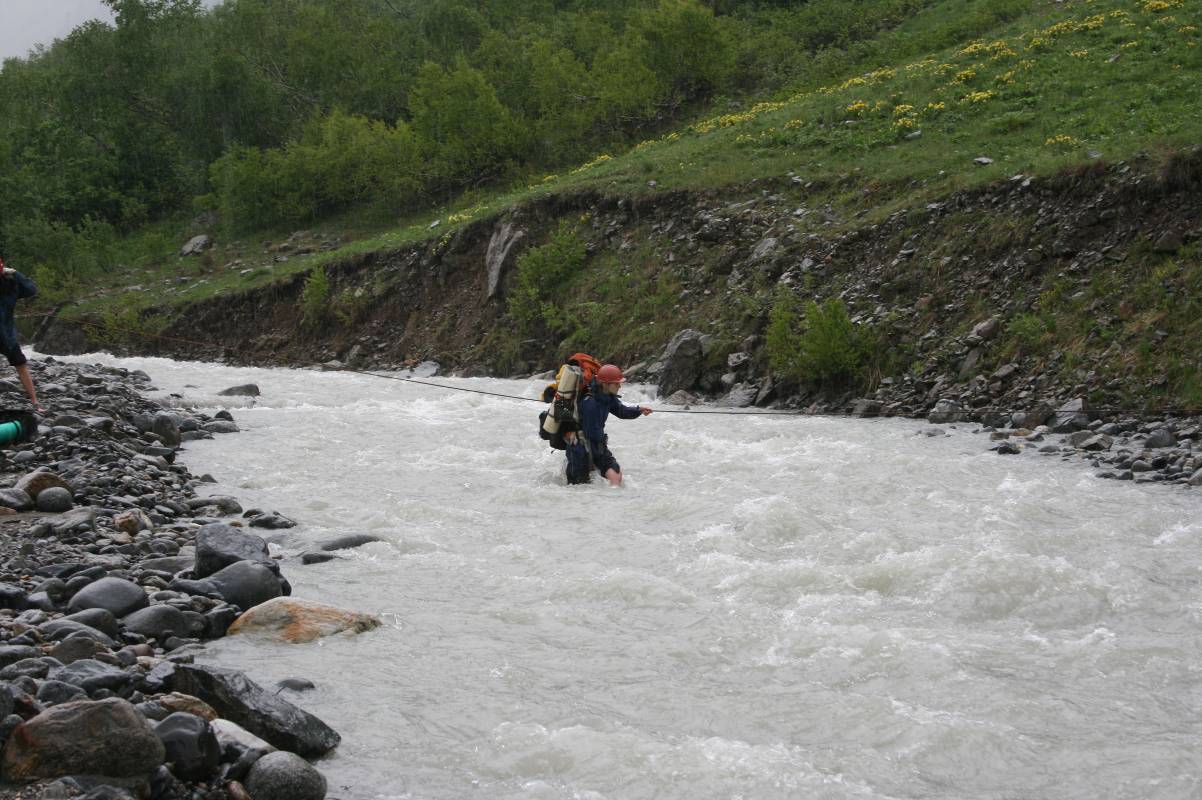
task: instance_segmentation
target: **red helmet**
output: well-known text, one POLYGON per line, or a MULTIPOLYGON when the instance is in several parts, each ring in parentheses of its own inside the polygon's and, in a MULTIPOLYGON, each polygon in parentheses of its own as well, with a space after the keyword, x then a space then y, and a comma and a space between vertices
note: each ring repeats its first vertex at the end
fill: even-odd
POLYGON ((625 381, 620 368, 612 364, 605 364, 596 372, 596 380, 600 383, 621 383, 625 381))

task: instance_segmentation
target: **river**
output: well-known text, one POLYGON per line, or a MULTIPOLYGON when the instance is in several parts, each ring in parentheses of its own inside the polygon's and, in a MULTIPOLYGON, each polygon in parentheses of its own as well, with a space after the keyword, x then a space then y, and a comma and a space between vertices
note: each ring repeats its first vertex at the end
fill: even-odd
MULTIPOLYGON (((230 407, 243 432, 187 444, 182 458, 196 474, 214 474, 219 491, 301 521, 283 540, 284 568, 296 595, 382 616, 385 626, 365 635, 290 647, 232 637, 213 643, 206 661, 240 668, 265 686, 290 675, 311 678, 319 687, 294 699, 343 734, 343 744, 319 765, 330 780, 330 796, 344 800, 491 798, 578 800, 842 798, 1037 799, 1188 798, 1202 793, 1202 658, 1202 491, 1098 480, 1084 463, 1028 454, 1000 458, 966 426, 929 439, 918 421, 666 414, 609 422, 611 446, 628 476, 625 488, 563 485, 560 456, 536 437, 536 404, 343 373, 249 368, 96 355, 73 359, 146 370, 159 391, 207 409, 230 407), (302 567, 296 556, 314 541, 360 531, 384 539, 329 563, 302 567), (217 390, 249 381, 262 387, 258 401, 216 397, 217 390)), ((441 379, 456 386, 537 397, 538 381, 441 379)), ((623 399, 646 400, 638 386, 623 399)))

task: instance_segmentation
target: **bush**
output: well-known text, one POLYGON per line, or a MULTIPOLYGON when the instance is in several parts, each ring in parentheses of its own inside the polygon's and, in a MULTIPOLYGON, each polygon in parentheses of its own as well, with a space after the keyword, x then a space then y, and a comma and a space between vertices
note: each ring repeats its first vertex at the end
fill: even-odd
POLYGON ((766 344, 771 368, 783 378, 820 388, 857 388, 867 383, 876 339, 870 330, 851 321, 844 303, 838 299, 830 299, 820 305, 811 300, 801 309, 797 298, 789 289, 781 289, 778 294, 771 312, 766 338, 766 344))
POLYGON ((532 248, 517 259, 515 278, 508 294, 508 313, 522 331, 531 332, 540 327, 556 332, 562 329, 559 318, 561 305, 555 296, 562 291, 569 279, 579 271, 586 259, 586 250, 572 223, 563 220, 546 244, 532 248))
POLYGON ((302 325, 309 326, 315 326, 325 321, 331 313, 330 300, 330 284, 325 267, 320 267, 311 271, 304 281, 300 302, 301 318, 302 325))

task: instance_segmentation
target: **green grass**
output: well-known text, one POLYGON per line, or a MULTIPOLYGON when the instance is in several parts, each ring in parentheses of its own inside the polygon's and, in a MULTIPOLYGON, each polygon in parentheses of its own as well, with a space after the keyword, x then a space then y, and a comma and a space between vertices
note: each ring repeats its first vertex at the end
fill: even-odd
MULTIPOLYGON (((161 225, 124 243, 127 266, 85 284, 72 314, 100 315, 115 307, 175 306, 221 293, 253 288, 365 252, 396 249, 426 239, 449 236, 462 225, 543 195, 589 189, 619 195, 722 188, 734 194, 753 191, 749 182, 769 180, 773 189, 810 208, 829 204, 841 221, 833 226, 818 214, 799 219, 796 226, 824 232, 862 225, 954 191, 1018 174, 1047 174, 1090 159, 1122 160, 1142 151, 1165 151, 1202 140, 1202 51, 1197 20, 1202 17, 1200 0, 1078 0, 1074 2, 978 0, 966 3, 935 3, 900 26, 817 66, 812 81, 784 97, 717 113, 623 153, 605 154, 562 174, 536 178, 508 190, 476 192, 450 205, 399 220, 358 222, 354 214, 322 222, 315 229, 339 234, 345 242, 339 249, 276 262, 261 250, 262 239, 277 241, 288 232, 269 232, 226 243, 204 257, 187 259, 166 255, 170 239, 161 225), (818 78, 846 64, 842 78, 822 83, 818 78), (993 159, 987 166, 973 163, 978 156, 993 159)), ((1008 222, 998 221, 977 235, 988 249, 1004 246, 1008 222)))

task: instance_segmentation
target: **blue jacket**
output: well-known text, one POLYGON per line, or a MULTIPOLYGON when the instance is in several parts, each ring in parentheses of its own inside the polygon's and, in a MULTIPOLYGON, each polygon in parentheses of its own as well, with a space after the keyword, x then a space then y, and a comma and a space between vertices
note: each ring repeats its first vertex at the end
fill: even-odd
POLYGON ((16 303, 20 299, 36 296, 37 288, 31 280, 20 273, 14 272, 0 278, 0 347, 6 352, 16 347, 18 343, 14 314, 16 303))
POLYGON ((605 436, 604 426, 610 413, 621 419, 633 419, 642 415, 639 406, 628 406, 622 403, 617 395, 605 394, 595 379, 590 384, 590 393, 582 398, 579 405, 582 431, 595 450, 604 446, 605 436))

